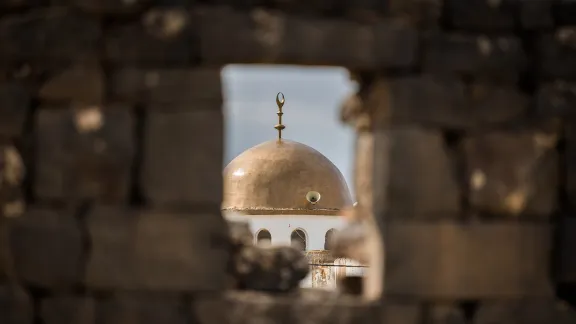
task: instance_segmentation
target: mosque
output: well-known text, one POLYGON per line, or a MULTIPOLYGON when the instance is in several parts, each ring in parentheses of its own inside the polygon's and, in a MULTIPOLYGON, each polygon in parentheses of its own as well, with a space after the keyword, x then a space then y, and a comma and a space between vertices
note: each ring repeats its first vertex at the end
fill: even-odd
POLYGON ((319 152, 309 146, 282 138, 282 131, 285 127, 282 122, 284 95, 279 93, 276 98, 279 122, 275 127, 278 133, 278 138, 252 147, 239 155, 226 166, 223 173, 224 185, 223 213, 226 218, 248 222, 251 228, 256 244, 291 245, 305 252, 311 264, 311 271, 308 277, 302 281, 302 287, 336 288, 337 282, 336 278, 358 271, 362 272, 362 268, 352 260, 335 259, 330 256, 331 241, 334 234, 346 225, 346 220, 342 213, 344 209, 353 207, 353 201, 348 187, 342 174, 332 162, 319 152))

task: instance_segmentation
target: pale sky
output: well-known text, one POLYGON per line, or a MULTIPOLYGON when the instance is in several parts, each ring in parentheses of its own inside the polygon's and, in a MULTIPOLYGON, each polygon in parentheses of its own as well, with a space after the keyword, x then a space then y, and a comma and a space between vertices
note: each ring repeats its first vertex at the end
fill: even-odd
POLYGON ((225 164, 245 150, 260 143, 276 138, 278 132, 273 128, 277 121, 275 97, 279 91, 285 95, 286 102, 283 108, 283 123, 287 127, 282 133, 284 138, 300 142, 312 147, 322 153, 340 169, 352 191, 353 129, 340 123, 339 116, 340 105, 344 98, 355 90, 355 84, 350 80, 347 69, 330 67, 304 67, 269 65, 230 65, 222 70, 225 106, 225 164))

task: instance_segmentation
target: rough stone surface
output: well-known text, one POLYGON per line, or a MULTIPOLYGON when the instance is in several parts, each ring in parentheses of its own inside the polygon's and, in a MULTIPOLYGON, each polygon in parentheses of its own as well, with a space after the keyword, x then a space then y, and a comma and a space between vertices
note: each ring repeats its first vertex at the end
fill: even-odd
POLYGON ((538 116, 547 117, 557 117, 568 118, 572 120, 576 117, 576 109, 573 108, 576 103, 576 84, 569 82, 557 81, 542 85, 538 91, 536 99, 537 106, 536 107, 538 116))
POLYGON ((106 36, 106 58, 111 62, 129 65, 137 64, 142 65, 154 63, 161 63, 165 66, 181 66, 191 62, 196 52, 197 42, 191 26, 190 16, 186 10, 172 9, 155 9, 145 13, 141 21, 130 24, 119 25, 109 29, 106 36))
POLYGON ((576 322, 576 312, 565 303, 551 299, 524 299, 505 302, 494 301, 486 303, 478 309, 473 323, 476 324, 509 324, 527 324, 552 323, 565 324, 576 322))
POLYGON ((194 69, 153 69, 147 70, 131 68, 126 68, 114 72, 110 83, 111 93, 115 98, 152 106, 163 105, 178 105, 185 106, 187 110, 219 109, 222 102, 221 82, 219 69, 206 68, 194 69))
POLYGON ((47 101, 62 102, 72 102, 76 104, 99 105, 103 103, 105 98, 105 77, 102 67, 98 64, 94 62, 76 64, 61 72, 51 76, 43 85, 39 90, 38 94, 40 98, 47 101))
POLYGON ((35 193, 38 198, 51 200, 91 198, 109 202, 127 200, 134 153, 134 120, 126 106, 83 106, 73 109, 62 107, 53 107, 41 108, 36 117, 36 156, 38 160, 35 171, 35 193))
POLYGON ((386 291, 391 295, 409 296, 426 299, 439 299, 450 298, 466 300, 482 299, 490 297, 499 298, 546 297, 552 294, 549 278, 550 272, 548 260, 551 246, 552 229, 542 224, 490 223, 478 223, 462 224, 455 222, 430 223, 393 221, 387 223, 384 236, 386 240, 386 291))
POLYGON ((370 25, 349 21, 308 19, 267 10, 255 10, 249 13, 232 11, 228 9, 207 9, 199 13, 201 54, 202 59, 212 63, 234 62, 241 63, 270 62, 270 63, 283 62, 295 64, 324 64, 339 65, 354 68, 399 68, 413 66, 416 62, 418 34, 415 30, 404 27, 379 24, 370 25), (394 44, 387 47, 383 44, 394 44))
POLYGON ((34 60, 73 61, 79 60, 97 49, 97 43, 101 35, 100 23, 89 16, 84 16, 64 8, 55 8, 46 10, 38 10, 22 15, 5 17, 0 22, 0 58, 11 61, 22 60, 34 60))
POLYGON ((3 284, 0 288, 0 322, 8 324, 33 324, 33 305, 30 297, 22 287, 11 287, 3 284))
POLYGON ((22 187, 26 174, 26 167, 20 153, 13 145, 5 144, 0 144, 0 215, 7 218, 16 217, 22 214, 26 208, 26 204, 23 193, 22 187))
POLYGON ((512 82, 518 79, 521 71, 524 67, 526 60, 520 39, 513 37, 502 37, 472 36, 461 34, 446 35, 438 32, 433 32, 426 35, 425 44, 424 68, 426 72, 442 75, 454 74, 463 76, 472 77, 477 80, 505 81, 512 82))
POLYGON ((18 82, 9 82, 5 83, 0 83, 0 136, 4 137, 17 136, 21 135, 23 131, 25 121, 31 107, 32 93, 26 86, 18 82))
POLYGON ((444 19, 448 20, 451 25, 459 29, 477 32, 512 31, 516 25, 515 20, 515 1, 497 0, 499 1, 474 0, 468 1, 448 0, 444 0, 444 5, 449 8, 446 12, 448 13, 444 19))
POLYGON ((22 216, 12 219, 9 223, 9 239, 16 275, 21 281, 34 286, 51 288, 56 287, 72 287, 82 281, 82 272, 84 248, 81 232, 72 212, 59 210, 39 209, 30 209, 22 216))
POLYGON ((513 217, 548 218, 557 206, 557 194, 555 189, 558 184, 558 156, 556 150, 558 134, 551 132, 526 131, 519 133, 490 133, 467 137, 463 142, 466 164, 466 174, 469 186, 470 205, 473 209, 497 215, 508 215, 513 217), (501 162, 494 164, 494 159, 501 162))
POLYGON ((566 139, 565 150, 564 159, 565 157, 565 182, 567 199, 570 206, 572 208, 576 207, 576 164, 575 166, 576 158, 576 124, 568 123, 565 128, 565 133, 564 135, 566 139))
POLYGON ((223 218, 216 213, 191 214, 163 212, 140 212, 108 207, 101 207, 94 210, 88 217, 88 229, 90 233, 92 250, 87 269, 86 282, 88 286, 101 289, 112 289, 116 288, 173 291, 211 291, 224 289, 225 281, 225 274, 227 258, 227 237, 223 218))
POLYGON ((440 126, 450 129, 471 130, 508 124, 522 117, 529 108, 529 98, 511 86, 496 86, 485 83, 475 83, 467 85, 452 78, 442 78, 431 76, 422 76, 418 77, 406 77, 387 80, 380 80, 372 84, 364 101, 370 110, 375 111, 375 127, 381 127, 391 124, 412 124, 436 127, 440 126), (418 96, 413 95, 418 92, 418 96))
POLYGON ((93 299, 86 297, 58 296, 56 297, 46 298, 40 301, 40 316, 45 324, 61 324, 84 323, 94 323, 97 311, 96 303, 93 299))
MULTIPOLYGON (((459 201, 460 197, 457 175, 455 171, 448 151, 444 144, 442 134, 430 130, 415 128, 404 127, 391 129, 387 134, 390 142, 390 149, 388 153, 390 157, 389 167, 391 171, 385 192, 388 204, 387 209, 388 217, 395 219, 423 219, 453 217, 457 216, 460 210, 459 201)), ((385 199, 381 196, 376 199, 385 199)))
POLYGON ((559 236, 558 244, 560 253, 555 260, 555 277, 559 283, 566 284, 572 284, 576 283, 576 253, 575 255, 576 237, 572 234, 576 229, 576 218, 567 215, 563 215, 558 222, 559 236))
POLYGON ((576 57, 574 56, 576 47, 576 29, 572 28, 563 28, 557 30, 555 33, 542 35, 537 42, 538 53, 542 58, 540 70, 544 78, 553 80, 558 78, 563 79, 574 80, 576 73, 576 57))
POLYGON ((144 294, 124 293, 108 300, 104 300, 97 304, 98 315, 98 319, 105 323, 122 323, 129 319, 138 323, 158 323, 181 324, 189 323, 190 315, 177 295, 171 295, 153 294, 155 295, 144 294))
POLYGON ((220 204, 222 199, 223 119, 221 111, 206 111, 179 113, 167 113, 151 111, 148 116, 145 133, 145 154, 141 177, 143 191, 145 196, 152 203, 158 205, 203 203, 220 204))
POLYGON ((285 246, 271 247, 246 246, 233 256, 233 268, 238 288, 244 289, 275 292, 290 291, 296 289, 301 280, 305 278, 309 271, 308 261, 302 252, 292 247, 285 246))

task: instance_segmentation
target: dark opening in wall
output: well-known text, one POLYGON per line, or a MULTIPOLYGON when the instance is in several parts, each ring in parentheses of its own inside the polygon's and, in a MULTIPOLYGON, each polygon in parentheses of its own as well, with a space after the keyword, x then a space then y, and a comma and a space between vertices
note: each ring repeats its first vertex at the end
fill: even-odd
POLYGON ((271 234, 268 230, 264 229, 262 229, 258 231, 256 239, 256 243, 261 244, 267 244, 271 243, 271 238, 272 240, 271 234))
POLYGON ((297 229, 292 232, 291 237, 291 245, 296 248, 301 249, 299 250, 305 251, 307 247, 307 238, 306 234, 303 230, 299 229, 297 229))
POLYGON ((333 245, 334 235, 336 231, 335 229, 331 229, 326 232, 325 237, 324 249, 330 251, 328 250, 332 250, 333 245))

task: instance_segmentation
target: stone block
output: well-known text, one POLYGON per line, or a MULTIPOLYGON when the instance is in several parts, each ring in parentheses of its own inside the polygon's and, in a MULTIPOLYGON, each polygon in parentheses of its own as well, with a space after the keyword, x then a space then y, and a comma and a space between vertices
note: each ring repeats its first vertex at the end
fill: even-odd
POLYGON ((480 32, 509 31, 513 31, 516 25, 517 2, 504 0, 500 1, 472 0, 467 1, 453 0, 444 0, 445 12, 448 14, 446 18, 453 28, 464 30, 480 32))
POLYGON ((92 251, 87 268, 86 284, 93 289, 116 289, 189 292, 194 291, 216 291, 224 289, 228 256, 228 240, 225 222, 215 207, 213 213, 198 213, 140 212, 108 207, 98 207, 88 216, 88 226, 92 242, 92 251))
POLYGON ((564 159, 565 173, 565 181, 564 179, 566 194, 568 199, 568 203, 572 208, 576 206, 576 137, 576 125, 570 122, 566 123, 564 131, 565 145, 564 159))
POLYGON ((14 268, 19 279, 33 286, 49 288, 69 288, 81 282, 84 251, 83 238, 78 225, 72 213, 67 211, 43 209, 31 207, 23 216, 10 219, 9 224, 9 239, 14 268))
POLYGON ((554 27, 556 16, 553 12, 553 6, 559 1, 541 0, 521 0, 518 4, 520 27, 531 30, 550 29, 554 27))
POLYGON ((4 60, 20 61, 31 60, 54 61, 66 61, 82 59, 85 54, 96 51, 101 32, 99 22, 92 17, 61 8, 56 8, 45 10, 38 10, 22 15, 7 16, 0 19, 0 57, 4 60))
POLYGON ((576 119, 576 109, 573 108, 576 106, 576 83, 559 81, 543 84, 538 90, 536 97, 536 111, 538 116, 545 117, 555 117, 566 118, 572 120, 576 119))
POLYGON ((562 301, 551 299, 524 299, 505 301, 487 301, 481 304, 477 310, 472 324, 531 324, 550 323, 565 324, 574 323, 576 320, 576 313, 572 307, 562 301))
POLYGON ((177 296, 169 295, 152 295, 148 293, 118 293, 110 298, 101 298, 97 299, 68 296, 59 296, 42 299, 40 314, 44 324, 83 324, 106 323, 113 324, 131 322, 145 324, 165 323, 170 324, 185 324, 189 315, 177 296))
POLYGON ((392 296, 400 296, 429 299, 475 299, 537 297, 549 296, 553 293, 549 266, 552 232, 552 227, 547 223, 521 223, 517 222, 493 223, 470 223, 466 224, 446 221, 431 223, 403 222, 389 222, 385 225, 386 269, 385 294, 392 296))
POLYGON ((223 114, 219 111, 199 111, 187 113, 174 113, 150 112, 145 126, 144 163, 142 168, 141 179, 143 194, 154 205, 180 204, 206 204, 220 205, 222 198, 223 138, 223 114))
POLYGON ((576 3, 571 0, 554 0, 553 3, 553 12, 555 21, 557 25, 561 26, 574 25, 576 22, 576 3))
POLYGON ((89 62, 85 63, 79 63, 50 74, 46 82, 43 83, 38 92, 38 97, 42 100, 56 102, 72 102, 76 104, 99 105, 103 103, 105 98, 105 79, 104 72, 101 66, 94 62, 89 62))
POLYGON ((220 68, 176 69, 143 70, 141 69, 127 68, 113 72, 110 88, 113 96, 118 99, 150 105, 157 107, 164 107, 161 105, 179 105, 188 110, 209 109, 216 108, 220 111, 222 100, 220 68))
POLYGON ((55 6, 65 6, 78 8, 85 12, 102 15, 127 15, 137 13, 143 10, 155 1, 153 0, 138 0, 134 1, 112 0, 51 0, 50 3, 55 6))
POLYGON ((0 7, 4 10, 16 10, 28 7, 34 6, 38 6, 42 3, 41 2, 40 0, 26 0, 22 1, 18 0, 0 0, 0 7))
POLYGON ((383 147, 376 143, 375 150, 386 150, 388 158, 382 165, 389 173, 386 181, 376 182, 374 186, 381 186, 381 188, 375 188, 375 200, 386 201, 385 211, 388 218, 393 219, 424 219, 456 217, 460 211, 460 190, 453 163, 446 147, 441 133, 431 130, 404 127, 400 128, 393 128, 388 131, 383 131, 387 137, 389 147, 383 147))
POLYGON ((36 162, 34 192, 39 199, 53 200, 90 198, 105 201, 121 201, 128 198, 129 192, 132 162, 134 154, 134 120, 127 107, 114 105, 108 107, 94 106, 83 106, 77 109, 66 109, 66 107, 42 107, 36 117, 36 162))
POLYGON ((308 322, 328 324, 331 323, 361 323, 372 324, 381 323, 379 308, 374 304, 368 302, 359 297, 345 296, 338 296, 329 292, 325 294, 311 291, 308 293, 303 293, 295 299, 292 305, 292 312, 291 323, 299 323, 308 322))
POLYGON ((472 209, 494 215, 509 216, 527 218, 548 219, 556 208, 558 179, 559 175, 556 145, 558 138, 558 133, 542 131, 497 132, 469 136, 463 139, 463 149, 465 153, 466 171, 469 187, 469 202, 472 209))
POLYGON ((107 30, 105 37, 105 51, 107 60, 117 64, 133 65, 160 64, 164 66, 181 66, 191 62, 196 56, 198 46, 188 12, 182 9, 152 9, 144 14, 141 20, 127 24, 117 25, 107 30))
POLYGON ((185 324, 190 323, 189 318, 190 314, 177 295, 172 295, 156 294, 152 295, 139 293, 124 293, 109 299, 103 300, 99 302, 97 307, 98 313, 98 323, 125 323, 128 321, 133 321, 140 324, 156 324, 160 323, 171 324, 185 324))
POLYGON ((24 181, 26 170, 23 160, 18 150, 13 145, 5 144, 0 144, 0 216, 9 217, 16 217, 22 214, 25 208, 25 203, 23 195, 22 185, 24 181))
POLYGON ((426 311, 424 312, 426 315, 426 323, 435 324, 468 324, 466 317, 459 304, 453 303, 447 302, 449 303, 437 303, 426 305, 426 311))
POLYGON ((9 82, 5 83, 0 83, 0 137, 19 137, 22 133, 25 121, 30 109, 32 97, 31 91, 24 84, 17 82, 9 82))
POLYGON ((14 287, 6 285, 2 285, 0 288, 0 323, 7 324, 33 324, 33 304, 31 299, 24 289, 18 287, 14 287))
MULTIPOLYGON (((374 30, 375 52, 375 59, 376 63, 373 69, 386 68, 405 68, 412 68, 419 64, 419 44, 421 36, 415 29, 400 25, 390 22, 375 25, 374 30)), ((342 49, 335 49, 336 52, 342 49)))
POLYGON ((555 33, 542 35, 537 41, 537 50, 541 61, 540 72, 543 77, 551 80, 558 79, 565 79, 572 80, 576 79, 576 28, 565 27, 557 29, 555 33))
MULTIPOLYGON (((379 323, 378 310, 374 304, 368 303, 358 298, 344 297, 330 292, 314 289, 310 289, 291 294, 274 295, 255 292, 240 292, 232 291, 219 298, 200 299, 193 302, 193 310, 200 323, 204 324, 231 323, 239 324, 259 322, 287 323, 317 323, 321 324, 338 323, 346 324, 359 323, 379 323), (228 309, 223 314, 218 313, 217 309, 228 309)), ((410 322, 400 322, 397 324, 413 324, 410 322)))
MULTIPOLYGON (((46 298, 41 300, 40 305, 39 316, 44 324, 94 324, 97 317, 97 313, 96 302, 91 298, 86 297, 64 296, 57 296, 46 298)), ((102 321, 101 323, 111 323, 102 321)))
POLYGON ((485 83, 475 83, 465 86, 461 81, 425 75, 417 77, 403 77, 390 80, 380 80, 374 83, 369 90, 367 99, 363 103, 368 109, 374 112, 376 128, 380 128, 390 124, 397 125, 407 125, 414 124, 453 129, 468 130, 479 129, 516 122, 525 115, 530 103, 528 96, 519 92, 514 86, 492 85, 485 83))
POLYGON ((247 13, 217 8, 219 9, 206 9, 199 13, 201 56, 203 61, 215 64, 238 63, 266 63, 339 65, 354 68, 399 68, 416 65, 417 57, 417 32, 410 28, 384 24, 369 25, 350 21, 331 19, 315 19, 284 15, 275 11, 255 10, 247 13))
POLYGON ((426 29, 430 29, 437 28, 440 22, 444 0, 386 0, 387 9, 386 12, 390 15, 396 17, 401 17, 416 25, 426 29))
POLYGON ((386 298, 381 310, 383 319, 380 323, 411 324, 415 324, 422 323, 422 307, 419 303, 413 302, 403 302, 394 300, 390 298, 386 298))
POLYGON ((500 37, 472 36, 461 34, 447 34, 436 32, 429 32, 424 38, 424 59, 423 68, 425 72, 434 74, 451 76, 455 75, 472 77, 476 80, 503 81, 514 84, 527 62, 520 39, 513 37, 500 37))
POLYGON ((557 257, 555 260, 555 275, 554 277, 558 283, 565 284, 576 284, 576 234, 576 218, 564 215, 558 220, 558 244, 555 248, 557 257))

